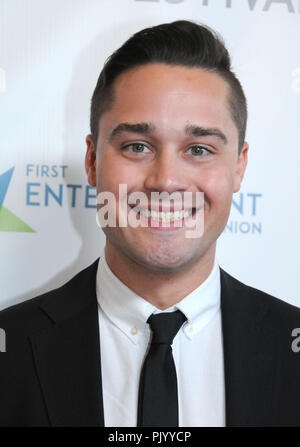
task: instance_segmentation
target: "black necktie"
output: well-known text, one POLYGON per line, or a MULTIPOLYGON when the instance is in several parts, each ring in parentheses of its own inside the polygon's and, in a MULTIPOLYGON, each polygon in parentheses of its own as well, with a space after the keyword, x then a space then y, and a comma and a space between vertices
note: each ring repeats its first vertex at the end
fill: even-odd
POLYGON ((177 380, 176 372, 171 345, 176 334, 186 319, 185 315, 179 310, 173 312, 168 312, 151 315, 147 321, 152 329, 153 335, 149 351, 145 359, 141 374, 139 388, 138 411, 138 416, 137 427, 178 427, 178 403, 177 380))

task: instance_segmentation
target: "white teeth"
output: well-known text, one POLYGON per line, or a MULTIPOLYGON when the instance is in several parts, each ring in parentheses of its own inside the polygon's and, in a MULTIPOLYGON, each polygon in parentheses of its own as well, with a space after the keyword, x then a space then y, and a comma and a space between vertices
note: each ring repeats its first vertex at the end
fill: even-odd
POLYGON ((158 220, 162 222, 170 222, 183 219, 189 217, 192 213, 192 209, 191 209, 187 211, 184 210, 172 212, 166 212, 168 213, 163 212, 151 211, 148 209, 140 209, 138 210, 140 214, 147 218, 151 218, 154 220, 158 220))

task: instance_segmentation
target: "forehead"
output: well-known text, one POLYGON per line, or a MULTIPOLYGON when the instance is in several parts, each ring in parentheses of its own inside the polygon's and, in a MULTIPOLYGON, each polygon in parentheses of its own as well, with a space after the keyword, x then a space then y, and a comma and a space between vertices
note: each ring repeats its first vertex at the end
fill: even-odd
POLYGON ((227 91, 227 83, 217 74, 211 71, 196 67, 189 67, 178 65, 171 65, 163 63, 150 63, 141 65, 128 70, 120 74, 115 81, 115 89, 120 90, 123 88, 139 87, 142 80, 144 84, 154 87, 156 85, 161 85, 170 86, 170 82, 172 83, 172 87, 179 87, 184 88, 184 84, 187 89, 195 87, 200 88, 205 84, 207 90, 218 95, 227 91))
POLYGON ((108 111, 104 113, 103 117, 113 121, 112 125, 125 120, 156 122, 160 128, 167 127, 182 128, 183 124, 197 120, 202 126, 217 126, 224 129, 233 125, 229 107, 229 85, 218 75, 199 68, 167 65, 160 63, 153 63, 139 66, 122 73, 114 82, 114 99, 108 111))

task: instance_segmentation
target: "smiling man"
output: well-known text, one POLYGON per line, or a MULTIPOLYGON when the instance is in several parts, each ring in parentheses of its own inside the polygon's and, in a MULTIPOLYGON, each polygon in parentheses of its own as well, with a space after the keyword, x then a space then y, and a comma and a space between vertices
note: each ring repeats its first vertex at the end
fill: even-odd
POLYGON ((277 426, 300 425, 299 379, 300 375, 299 354, 292 347, 291 331, 300 326, 299 309, 240 282, 219 267, 215 257, 217 240, 225 226, 229 215, 233 193, 239 191, 247 163, 248 145, 245 141, 247 110, 245 94, 231 67, 229 55, 220 38, 209 28, 187 21, 178 21, 142 30, 133 36, 106 61, 92 98, 91 115, 91 134, 86 137, 87 148, 85 164, 89 184, 98 188, 98 219, 106 205, 102 197, 113 196, 114 225, 102 225, 106 238, 105 250, 100 258, 60 288, 0 313, 0 326, 6 330, 7 352, 0 357, 0 424, 7 425, 172 427, 203 426, 277 426), (187 229, 203 219, 203 226, 196 237, 187 237, 187 229), (124 212, 133 215, 137 225, 124 224, 124 212), (164 195, 177 198, 165 209, 164 195), (139 194, 144 200, 131 200, 139 194))
MULTIPOLYGON (((107 262, 118 277, 141 296, 161 308, 166 308, 178 302, 206 279, 213 268, 217 238, 221 233, 228 219, 233 193, 239 190, 247 162, 248 143, 239 146, 239 132, 230 112, 230 86, 217 74, 195 67, 173 65, 155 61, 123 71, 114 82, 114 100, 100 119, 97 142, 93 135, 87 137, 86 167, 90 184, 97 187, 97 192, 112 191, 117 199, 119 184, 127 184, 128 193, 142 190, 149 198, 149 206, 151 202, 150 194, 155 191, 168 193, 203 192, 205 200, 204 213, 205 228, 202 237, 197 239, 187 238, 183 226, 177 227, 177 231, 163 231, 158 227, 146 227, 104 228, 107 239, 105 254, 107 262), (149 280, 152 286, 149 292, 149 280)), ((96 103, 97 89, 93 96, 96 103)))

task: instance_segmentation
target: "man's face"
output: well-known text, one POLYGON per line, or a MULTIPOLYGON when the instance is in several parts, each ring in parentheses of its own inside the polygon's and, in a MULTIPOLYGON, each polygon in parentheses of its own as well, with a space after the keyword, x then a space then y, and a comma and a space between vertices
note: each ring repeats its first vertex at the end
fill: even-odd
POLYGON ((149 269, 170 272, 175 272, 197 264, 201 260, 214 255, 216 240, 223 230, 228 219, 233 192, 238 191, 246 167, 248 147, 246 143, 238 157, 238 131, 229 111, 229 87, 221 77, 198 68, 191 68, 154 63, 137 67, 121 74, 114 83, 115 96, 111 107, 101 116, 95 157, 91 137, 87 136, 86 168, 90 185, 97 186, 97 194, 104 191, 112 192, 119 202, 119 184, 127 184, 127 194, 140 191, 147 195, 151 207, 151 192, 183 193, 191 192, 195 198, 197 192, 204 192, 204 234, 198 238, 187 238, 185 227, 173 229, 145 227, 128 227, 102 228, 107 237, 107 246, 149 269), (132 127, 124 126, 117 132, 112 131, 122 123, 144 125, 132 127), (198 128, 206 130, 200 132, 198 128))

